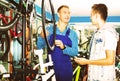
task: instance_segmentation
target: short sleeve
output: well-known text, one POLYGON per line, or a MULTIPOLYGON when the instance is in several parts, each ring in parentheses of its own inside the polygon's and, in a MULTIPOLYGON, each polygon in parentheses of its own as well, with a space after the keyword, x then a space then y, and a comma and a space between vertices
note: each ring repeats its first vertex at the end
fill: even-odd
POLYGON ((106 31, 105 34, 105 49, 108 50, 116 50, 117 43, 117 39, 116 39, 114 34, 112 32, 108 31, 106 31))

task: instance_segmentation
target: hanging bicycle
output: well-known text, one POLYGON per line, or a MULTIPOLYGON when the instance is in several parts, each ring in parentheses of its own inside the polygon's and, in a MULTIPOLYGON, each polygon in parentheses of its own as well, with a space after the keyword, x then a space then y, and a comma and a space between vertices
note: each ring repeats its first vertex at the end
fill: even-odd
MULTIPOLYGON (((82 81, 84 77, 85 75, 86 77, 87 71, 87 67, 89 66, 85 65, 80 65, 74 62, 74 60, 73 62, 74 58, 72 58, 72 62, 74 72, 73 70, 73 81, 82 81)), ((80 49, 78 54, 77 57, 80 57, 87 58, 88 60, 89 56, 89 48, 91 36, 90 38, 89 36, 88 40, 82 43, 81 44, 81 39, 78 41, 80 41, 78 45, 78 46, 80 49), (83 49, 84 48, 84 50, 80 50, 83 49)), ((80 35, 80 37, 81 37, 81 36, 80 35)))
MULTIPOLYGON (((2 13, 2 14, 0 14, 0 31, 4 31, 9 29, 12 28, 14 24, 17 22, 20 16, 20 14, 18 14, 20 10, 21 6, 19 6, 19 4, 17 4, 15 1, 12 0, 8 0, 8 2, 4 0, 2 0, 0 1, 0 4, 1 5, 0 8, 1 8, 1 10, 8 11, 9 12, 9 11, 13 11, 12 15, 11 14, 2 13, 2 11, 0 11, 0 13, 2 13), (3 22, 3 20, 5 21, 4 17, 3 19, 1 19, 1 16, 9 16, 10 15, 12 16, 12 19, 7 20, 8 23, 7 24, 3 22), (4 15, 3 14, 4 14, 4 15)), ((19 3, 20 3, 20 2, 19 3)))
MULTIPOLYGON (((12 20, 10 19, 6 20, 9 22, 7 24, 2 21, 6 21, 3 19, 4 20, 0 19, 0 31, 6 31, 10 29, 14 26, 17 21, 18 23, 18 21, 20 18, 21 17, 25 15, 26 14, 26 10, 27 8, 24 3, 27 3, 27 0, 20 0, 17 2, 16 2, 13 0, 9 0, 7 1, 1 0, 0 3, 3 7, 4 8, 8 10, 8 11, 12 11, 12 16, 12 20)), ((50 23, 54 25, 53 29, 54 31, 53 30, 54 36, 54 40, 55 38, 55 23, 54 10, 52 5, 51 0, 48 1, 48 2, 50 6, 50 8, 52 12, 52 18, 49 22, 46 18, 46 14, 45 16, 46 12, 46 9, 45 11, 46 7, 44 2, 46 1, 43 0, 42 3, 43 3, 42 6, 42 23, 44 25, 42 25, 44 33, 46 29, 45 30, 46 24, 46 23, 50 23)), ((24 79, 20 79, 20 80, 18 79, 20 81, 24 81, 26 77, 23 77, 26 75, 25 70, 27 69, 25 65, 24 67, 26 61, 24 60, 27 58, 23 58, 26 56, 22 55, 23 56, 22 61, 23 62, 20 62, 23 68, 22 73, 23 75, 19 77, 20 78, 20 77, 24 79)), ((13 71, 12 77, 8 77, 8 79, 12 80, 16 78, 17 81, 17 78, 16 73, 15 76, 13 71)), ((53 46, 50 46, 49 43, 49 41, 47 44, 49 49, 52 50, 54 49, 54 43, 53 46)), ((6 16, 11 16, 11 15, 6 15, 5 13, 1 13, 4 14, 6 16)), ((46 36, 46 42, 48 41, 46 36)), ((26 31, 24 30, 24 28, 22 32, 26 31)), ((26 43, 22 44, 24 43, 21 44, 23 45, 26 43)), ((17 73, 19 74, 18 70, 17 73)), ((3 76, 2 78, 4 78, 3 76)), ((23 35, 24 37, 24 34, 23 35)), ((23 40, 22 41, 23 43, 23 40)))

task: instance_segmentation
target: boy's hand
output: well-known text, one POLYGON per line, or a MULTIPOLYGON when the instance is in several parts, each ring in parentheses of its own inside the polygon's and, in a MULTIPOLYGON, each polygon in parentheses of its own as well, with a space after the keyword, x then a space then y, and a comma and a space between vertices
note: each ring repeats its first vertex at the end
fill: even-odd
POLYGON ((88 61, 88 60, 84 58, 80 58, 76 57, 74 59, 76 63, 77 63, 81 65, 86 65, 88 61))

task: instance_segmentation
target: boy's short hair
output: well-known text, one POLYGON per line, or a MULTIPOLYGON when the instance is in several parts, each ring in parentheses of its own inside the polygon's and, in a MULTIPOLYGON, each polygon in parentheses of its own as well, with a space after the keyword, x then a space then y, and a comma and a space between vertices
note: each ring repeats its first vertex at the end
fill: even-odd
POLYGON ((108 13, 108 9, 106 5, 101 3, 99 4, 94 4, 92 7, 92 9, 94 13, 99 13, 100 14, 102 19, 105 20, 107 19, 108 13))

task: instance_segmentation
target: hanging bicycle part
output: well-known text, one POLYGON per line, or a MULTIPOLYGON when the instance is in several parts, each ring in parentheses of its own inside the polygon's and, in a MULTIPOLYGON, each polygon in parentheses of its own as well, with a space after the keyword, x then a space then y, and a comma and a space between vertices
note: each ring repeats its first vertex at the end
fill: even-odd
POLYGON ((47 1, 43 0, 42 1, 42 26, 45 38, 46 43, 49 50, 53 50, 55 46, 56 30, 55 17, 54 8, 52 4, 51 0, 45 0, 47 1), (51 46, 50 44, 47 37, 46 32, 46 25, 50 23, 51 24, 53 24, 53 43, 51 46), (50 11, 49 12, 50 14, 51 12, 51 17, 50 21, 46 21, 47 19, 47 13, 48 13, 47 9, 45 4, 47 3, 44 2, 49 1, 49 4, 47 4, 47 6, 49 5, 50 11))
POLYGON ((0 0, 0 31, 5 31, 8 30, 13 27, 14 24, 17 22, 20 16, 20 14, 18 13, 18 10, 20 10, 19 8, 20 8, 20 5, 18 4, 15 1, 12 0, 9 0, 8 2, 7 1, 0 0), (9 17, 9 16, 12 16, 12 19, 9 19, 7 20, 8 23, 7 24, 3 22, 4 21, 4 18, 1 19, 1 17, 8 16, 9 17), (12 11, 13 13, 8 14, 7 12, 9 12, 12 11), (13 3, 10 2, 13 2, 13 3), (14 4, 13 4, 14 3, 14 4))
POLYGON ((5 59, 8 55, 8 53, 10 49, 10 39, 7 31, 2 32, 1 30, 0 35, 0 60, 5 60, 5 59))

